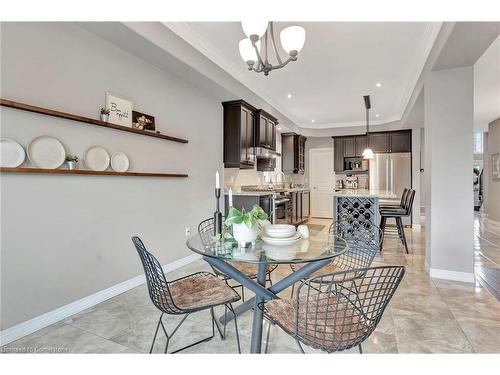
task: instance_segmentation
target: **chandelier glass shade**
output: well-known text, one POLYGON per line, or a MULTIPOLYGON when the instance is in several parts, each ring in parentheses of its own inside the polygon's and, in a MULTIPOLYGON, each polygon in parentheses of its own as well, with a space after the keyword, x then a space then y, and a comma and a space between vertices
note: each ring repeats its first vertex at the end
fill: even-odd
POLYGON ((303 47, 305 42, 305 31, 303 27, 299 26, 291 26, 286 28, 281 31, 280 36, 281 47, 289 55, 284 59, 280 56, 275 39, 273 22, 245 22, 242 23, 243 30, 248 38, 244 39, 239 42, 239 49, 241 57, 248 64, 248 69, 259 73, 263 72, 267 76, 271 70, 282 68, 292 61, 296 61, 298 54, 303 47))

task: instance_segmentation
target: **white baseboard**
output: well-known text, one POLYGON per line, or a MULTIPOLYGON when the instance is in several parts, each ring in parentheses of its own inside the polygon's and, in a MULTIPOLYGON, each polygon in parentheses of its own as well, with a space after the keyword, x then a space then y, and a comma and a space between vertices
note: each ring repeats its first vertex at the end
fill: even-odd
POLYGON ((475 278, 474 273, 470 273, 457 271, 452 271, 432 268, 428 268, 427 262, 426 267, 429 271, 429 276, 432 278, 464 282, 471 283, 475 283, 475 278))
MULTIPOLYGON (((93 294, 71 303, 4 330, 0 332, 0 346, 4 345, 30 334, 82 311, 145 283, 145 275, 140 275, 93 294)), ((170 272, 193 262, 201 258, 199 254, 193 254, 162 266, 165 273, 170 272)))

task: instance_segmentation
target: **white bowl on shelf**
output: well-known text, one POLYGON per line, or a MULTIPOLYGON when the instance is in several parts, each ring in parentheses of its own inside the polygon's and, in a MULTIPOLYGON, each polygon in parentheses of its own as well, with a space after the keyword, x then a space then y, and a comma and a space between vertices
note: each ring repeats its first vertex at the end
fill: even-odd
POLYGON ((275 224, 273 225, 269 225, 264 227, 263 231, 265 236, 267 237, 276 238, 288 238, 292 237, 296 235, 296 230, 295 226, 286 224, 275 224))

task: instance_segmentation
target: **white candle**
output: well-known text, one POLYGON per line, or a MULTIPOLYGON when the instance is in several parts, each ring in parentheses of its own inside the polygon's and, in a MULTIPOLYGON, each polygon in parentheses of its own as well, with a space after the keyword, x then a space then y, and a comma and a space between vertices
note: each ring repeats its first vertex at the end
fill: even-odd
POLYGON ((228 206, 231 207, 233 206, 233 197, 232 190, 230 187, 229 192, 229 201, 228 206))
POLYGON ((217 170, 216 175, 216 189, 219 189, 220 188, 219 177, 219 173, 217 170))

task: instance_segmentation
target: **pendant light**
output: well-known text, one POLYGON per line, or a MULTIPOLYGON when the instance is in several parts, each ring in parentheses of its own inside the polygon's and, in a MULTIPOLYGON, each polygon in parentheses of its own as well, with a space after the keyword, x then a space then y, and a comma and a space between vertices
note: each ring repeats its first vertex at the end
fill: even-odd
POLYGON ((370 146, 369 137, 369 111, 371 108, 370 95, 365 95, 367 96, 363 96, 366 110, 366 128, 367 144, 367 148, 363 151, 362 155, 364 159, 373 159, 374 155, 373 150, 368 146, 370 146))

